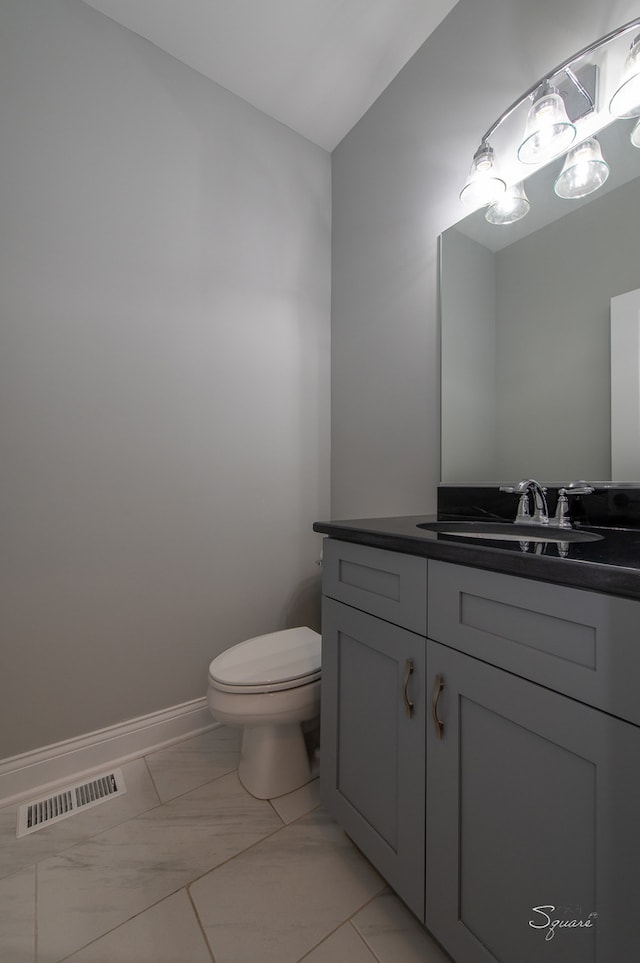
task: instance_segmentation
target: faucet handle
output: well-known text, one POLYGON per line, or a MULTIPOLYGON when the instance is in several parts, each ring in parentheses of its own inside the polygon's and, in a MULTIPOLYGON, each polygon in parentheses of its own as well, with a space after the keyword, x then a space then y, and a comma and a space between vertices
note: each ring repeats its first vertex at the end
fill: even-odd
POLYGON ((558 489, 558 497, 555 516, 552 524, 557 527, 564 528, 572 528, 569 510, 568 496, 588 495, 595 491, 594 487, 583 481, 576 481, 571 483, 566 487, 562 487, 558 489))
POLYGON ((520 484, 516 486, 500 486, 498 491, 506 493, 519 495, 518 507, 515 519, 515 524, 521 524, 530 523, 532 519, 530 513, 528 488, 523 489, 520 484))
POLYGON ((584 480, 572 481, 568 486, 558 489, 558 495, 586 495, 594 492, 595 488, 584 480))

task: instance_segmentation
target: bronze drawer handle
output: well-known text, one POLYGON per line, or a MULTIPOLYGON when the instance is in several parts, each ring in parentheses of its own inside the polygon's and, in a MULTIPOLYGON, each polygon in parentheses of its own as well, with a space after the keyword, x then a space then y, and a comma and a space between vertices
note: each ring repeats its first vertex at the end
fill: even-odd
POLYGON ((408 685, 410 677, 414 671, 414 665, 412 660, 406 659, 405 670, 403 680, 402 693, 402 697, 406 715, 408 719, 411 719, 414 711, 414 703, 408 698, 408 685))
POLYGON ((437 738, 441 739, 443 737, 444 723, 438 716, 438 706, 440 695, 444 687, 443 677, 438 673, 435 677, 435 685, 432 700, 432 714, 437 738))

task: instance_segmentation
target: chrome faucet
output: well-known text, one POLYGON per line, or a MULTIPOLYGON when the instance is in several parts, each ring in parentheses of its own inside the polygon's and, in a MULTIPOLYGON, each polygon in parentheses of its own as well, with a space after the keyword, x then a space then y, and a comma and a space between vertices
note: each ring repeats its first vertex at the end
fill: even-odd
POLYGON ((514 486, 501 486, 500 491, 520 495, 515 522, 516 524, 549 525, 548 508, 545 494, 547 489, 534 479, 523 479, 514 486), (529 503, 530 495, 532 496, 534 511, 531 515, 529 503))
POLYGON ((566 486, 558 489, 558 499, 554 517, 549 520, 547 503, 545 495, 547 489, 534 479, 524 479, 514 486, 501 486, 499 490, 508 493, 520 494, 515 524, 546 525, 559 528, 568 529, 572 527, 569 509, 569 497, 590 494, 596 489, 585 481, 575 481, 566 486), (530 496, 533 504, 533 514, 530 513, 530 496))

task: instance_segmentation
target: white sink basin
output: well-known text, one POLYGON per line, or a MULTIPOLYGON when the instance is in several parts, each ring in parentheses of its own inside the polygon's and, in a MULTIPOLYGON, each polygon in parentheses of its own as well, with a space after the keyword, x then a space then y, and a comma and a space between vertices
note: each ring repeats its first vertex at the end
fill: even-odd
POLYGON ((493 540, 540 542, 552 543, 587 542, 601 540, 603 536, 587 531, 572 529, 561 529, 556 527, 502 522, 481 521, 464 521, 420 523, 417 527, 435 533, 460 537, 493 540))

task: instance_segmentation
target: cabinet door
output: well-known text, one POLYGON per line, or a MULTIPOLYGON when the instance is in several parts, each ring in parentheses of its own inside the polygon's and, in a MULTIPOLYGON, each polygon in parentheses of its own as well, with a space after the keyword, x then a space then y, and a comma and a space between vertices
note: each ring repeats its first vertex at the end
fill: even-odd
POLYGON ((424 889, 425 721, 424 702, 426 639, 329 598, 323 599, 321 788, 324 804, 358 846, 418 917, 424 919, 424 889))
POLYGON ((640 729, 432 641, 428 642, 429 691, 436 694, 440 678, 444 684, 434 712, 445 724, 440 738, 433 716, 428 726, 426 924, 459 963, 631 963, 640 959, 640 928, 637 923, 640 798, 638 771, 640 729))

